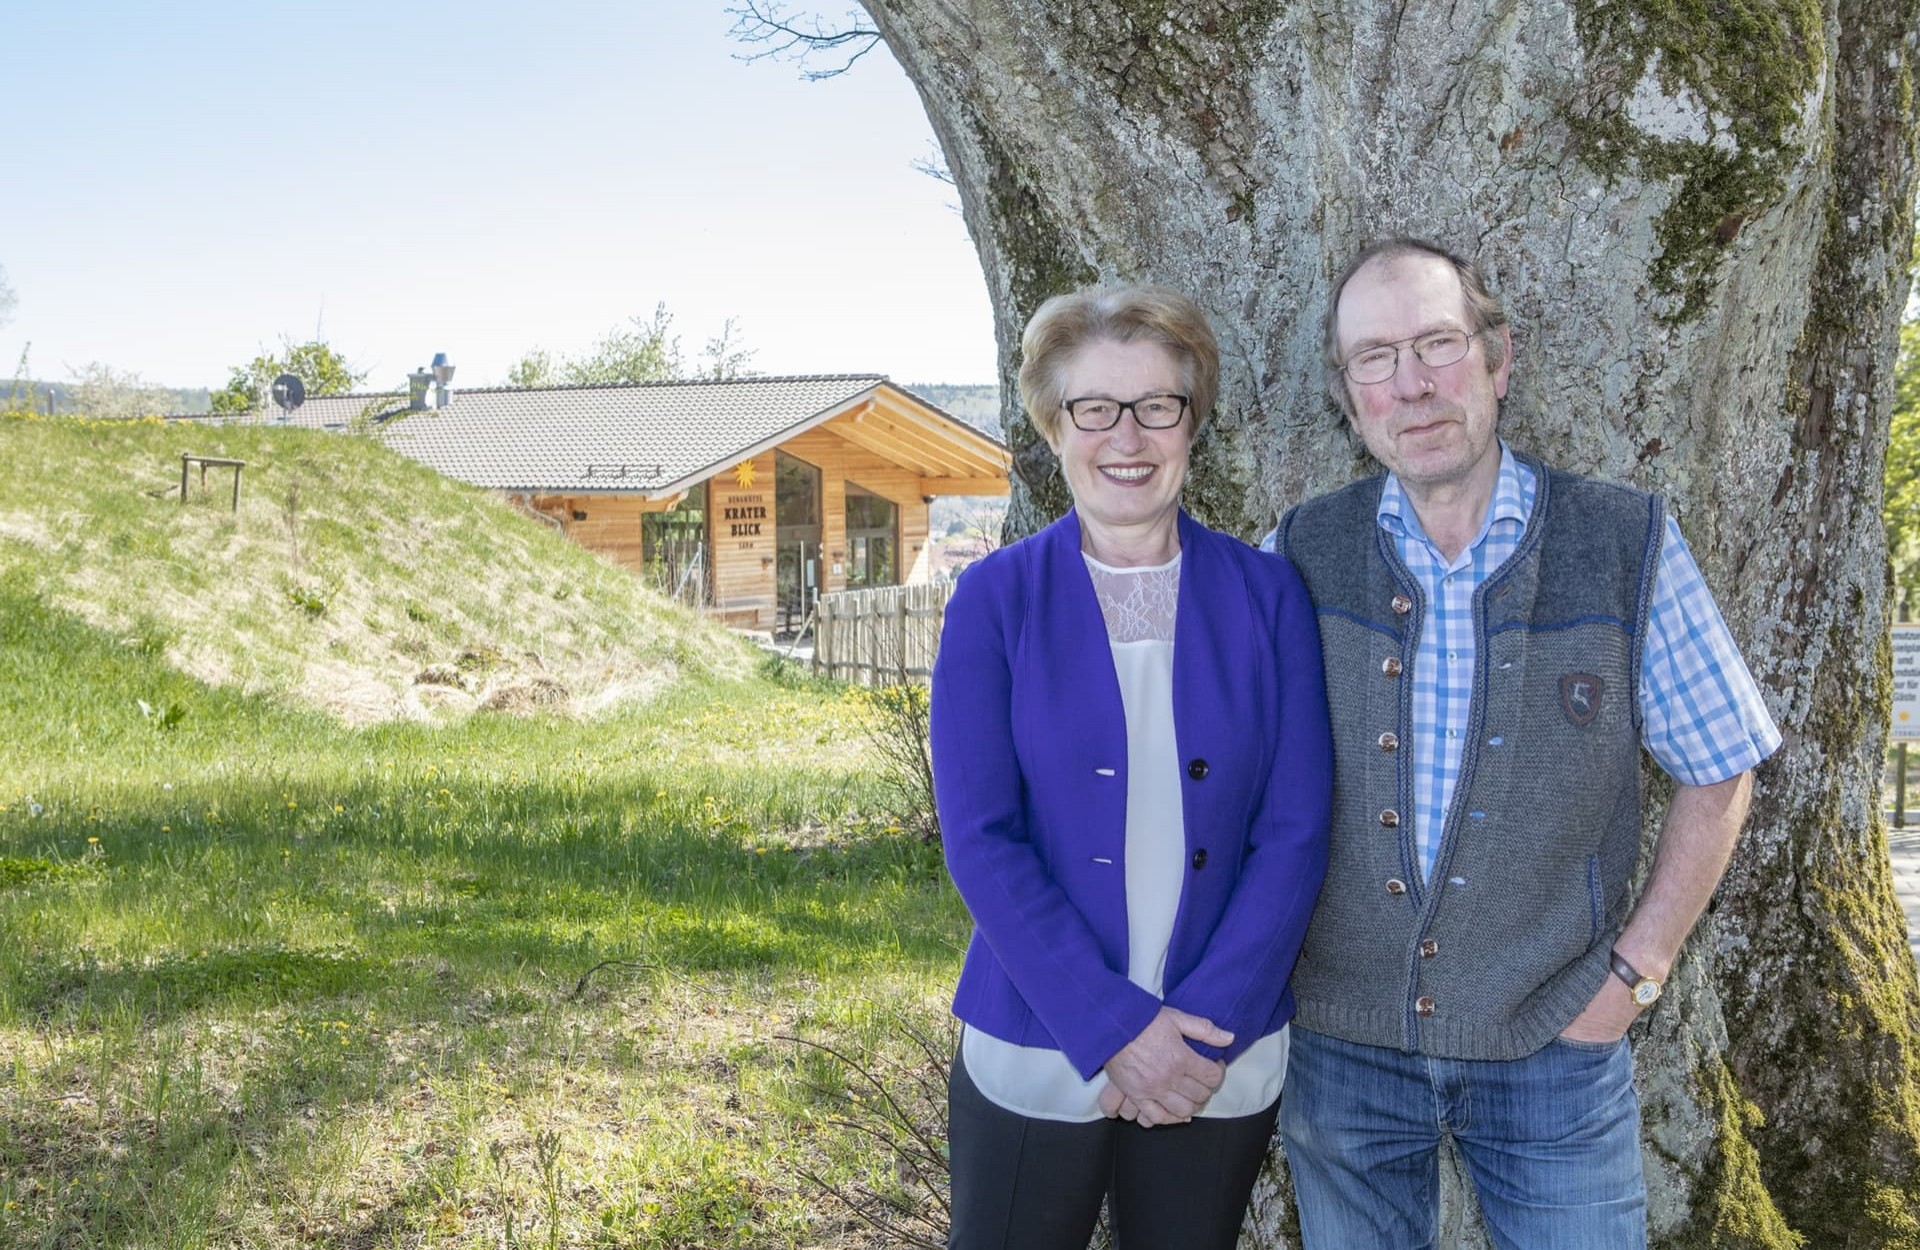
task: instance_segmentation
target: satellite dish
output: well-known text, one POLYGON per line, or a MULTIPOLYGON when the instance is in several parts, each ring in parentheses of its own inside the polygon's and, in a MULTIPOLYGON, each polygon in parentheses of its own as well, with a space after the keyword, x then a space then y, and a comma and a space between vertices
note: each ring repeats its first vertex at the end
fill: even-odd
POLYGON ((305 394, 304 382, 297 376, 290 373, 283 373, 274 379, 271 385, 270 394, 274 403, 286 413, 291 413, 304 402, 305 394))

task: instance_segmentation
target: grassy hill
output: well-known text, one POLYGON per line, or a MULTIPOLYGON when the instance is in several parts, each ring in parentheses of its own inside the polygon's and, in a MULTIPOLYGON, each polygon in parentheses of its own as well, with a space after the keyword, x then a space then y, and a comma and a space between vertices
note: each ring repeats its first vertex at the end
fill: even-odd
POLYGON ((876 1245, 820 1187, 875 1200, 895 1222, 939 1215, 873 1138, 890 1104, 817 1046, 880 1063, 917 1126, 938 1134, 937 1066, 903 1029, 939 1039, 968 924, 933 848, 903 831, 868 763, 864 696, 782 671, 533 522, 361 440, 285 430, 0 420, 0 833, 0 1246, 615 1246, 657 1250, 876 1245), (181 448, 247 459, 247 495, 236 518, 220 486, 175 499, 181 448), (517 689, 526 717, 466 710, 517 689), (565 703, 545 703, 540 681, 566 687, 565 703))
POLYGON ((282 693, 356 725, 400 717, 437 719, 486 706, 546 705, 585 714, 656 693, 681 676, 739 676, 751 667, 750 651, 732 636, 659 598, 628 575, 492 496, 453 482, 368 440, 297 429, 8 418, 0 421, 0 580, 153 653, 211 686, 282 693), (231 512, 231 470, 194 471, 184 507, 179 498, 180 452, 244 459, 241 508, 231 512))

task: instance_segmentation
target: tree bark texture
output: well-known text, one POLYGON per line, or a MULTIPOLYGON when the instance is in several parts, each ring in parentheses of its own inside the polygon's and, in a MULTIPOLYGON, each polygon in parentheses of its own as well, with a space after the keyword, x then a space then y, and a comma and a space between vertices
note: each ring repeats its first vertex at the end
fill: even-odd
MULTIPOLYGON (((1319 315, 1332 272, 1367 238, 1394 231, 1428 237, 1478 258, 1516 321, 1517 363, 1502 432, 1557 465, 1666 493, 1787 739, 1759 774, 1749 828, 1721 894, 1637 1039, 1654 1244, 1664 1247, 1920 1247, 1920 995, 1891 881, 1878 785, 1889 704, 1886 561, 1878 511, 1896 331, 1906 297, 1915 167, 1915 0, 1560 0, 1418 4, 1365 0, 863 0, 894 53, 918 85, 956 181, 992 294, 1017 479, 1010 528, 1028 532, 1065 508, 1061 479, 1012 398, 1020 329, 1043 298, 1093 280, 1159 280, 1187 290, 1212 312, 1223 349, 1223 396, 1196 450, 1188 506, 1210 524, 1253 537, 1287 505, 1374 469, 1325 397, 1319 373, 1319 315)), ((1283 1167, 1276 1167, 1246 1244, 1293 1246, 1283 1167)), ((1485 1244, 1457 1175, 1447 1182, 1447 1245, 1485 1244)))

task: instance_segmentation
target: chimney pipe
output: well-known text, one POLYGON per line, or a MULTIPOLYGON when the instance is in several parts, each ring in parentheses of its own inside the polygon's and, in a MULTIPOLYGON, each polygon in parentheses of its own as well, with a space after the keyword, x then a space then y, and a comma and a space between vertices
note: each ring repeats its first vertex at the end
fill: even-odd
POLYGON ((438 351, 433 357, 430 369, 435 383, 434 409, 444 409, 450 401, 450 386, 456 367, 448 361, 446 353, 438 351))

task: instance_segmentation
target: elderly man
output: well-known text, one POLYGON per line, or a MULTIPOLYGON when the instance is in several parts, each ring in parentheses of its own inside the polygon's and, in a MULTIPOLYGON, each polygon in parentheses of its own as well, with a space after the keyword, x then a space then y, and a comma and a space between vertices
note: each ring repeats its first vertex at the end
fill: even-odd
POLYGON ((1652 1004, 1723 871, 1747 809, 1752 770, 1781 739, 1661 498, 1562 472, 1507 447, 1495 431, 1513 363, 1507 318, 1474 266, 1429 243, 1398 237, 1365 248, 1335 281, 1324 322, 1329 391, 1386 473, 1293 508, 1270 539, 1301 571, 1318 609, 1336 755, 1332 861, 1293 981, 1300 1005, 1280 1119, 1308 1250, 1433 1247, 1438 1221, 1437 1146, 1450 1135, 1469 1168, 1492 1239, 1499 1247, 1612 1250, 1645 1245, 1645 1202, 1628 1026, 1652 1004), (1636 904, 1630 893, 1642 833, 1641 747, 1676 781, 1647 883, 1636 904))

